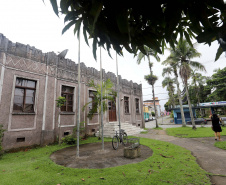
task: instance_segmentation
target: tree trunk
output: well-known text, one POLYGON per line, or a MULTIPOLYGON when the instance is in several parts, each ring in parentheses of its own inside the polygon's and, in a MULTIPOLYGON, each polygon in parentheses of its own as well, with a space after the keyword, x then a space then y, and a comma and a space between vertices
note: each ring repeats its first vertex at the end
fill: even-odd
POLYGON ((187 85, 186 83, 185 85, 187 98, 188 102, 190 115, 192 124, 192 129, 196 129, 196 127, 193 114, 192 108, 190 100, 190 98, 187 85))
POLYGON ((58 123, 59 131, 58 140, 59 138, 58 142, 59 146, 61 143, 61 130, 60 119, 59 121, 60 117, 60 114, 61 112, 59 107, 58 116, 58 123))
MULTIPOLYGON (((199 92, 200 88, 199 90, 195 81, 196 96, 197 98, 198 107, 200 103, 199 92)), ((200 107, 199 111, 202 118, 203 116, 202 111, 200 107)))
POLYGON ((156 128, 160 127, 158 125, 157 119, 157 116, 156 111, 157 113, 156 109, 155 100, 154 85, 152 85, 152 89, 153 97, 154 104, 155 116, 156 124, 156 128))
POLYGON ((176 79, 177 87, 178 96, 180 105, 181 114, 182 122, 182 126, 185 127, 186 125, 184 114, 182 102, 181 97, 181 91, 180 91, 178 79, 176 73, 175 75, 176 79))

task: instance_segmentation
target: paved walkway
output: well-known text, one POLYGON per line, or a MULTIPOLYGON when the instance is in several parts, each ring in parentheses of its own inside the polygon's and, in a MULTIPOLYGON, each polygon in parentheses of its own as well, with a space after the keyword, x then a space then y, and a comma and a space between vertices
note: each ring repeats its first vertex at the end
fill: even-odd
MULTIPOLYGON (((163 141, 167 141, 169 142, 185 148, 191 151, 193 155, 194 156, 195 156, 199 165, 206 171, 215 174, 221 175, 225 175, 226 176, 226 150, 223 150, 213 146, 215 142, 214 137, 204 138, 179 138, 171 136, 168 136, 165 131, 166 130, 156 130, 150 129, 148 133, 146 134, 139 134, 135 136, 141 137, 159 140, 163 141)), ((226 177, 217 176, 212 176, 211 179, 212 183, 218 185, 226 185, 226 177)), ((226 136, 222 136, 222 140, 226 141, 226 136)))

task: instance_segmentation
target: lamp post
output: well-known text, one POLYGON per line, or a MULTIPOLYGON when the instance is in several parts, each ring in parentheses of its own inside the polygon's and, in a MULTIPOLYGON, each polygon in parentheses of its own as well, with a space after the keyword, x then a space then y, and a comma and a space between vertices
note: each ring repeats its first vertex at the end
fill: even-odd
POLYGON ((79 135, 80 131, 79 133, 80 129, 80 76, 81 78, 80 71, 80 34, 79 32, 78 41, 78 86, 77 101, 77 149, 76 156, 79 157, 79 135))
POLYGON ((103 81, 102 66, 102 61, 101 50, 101 46, 100 49, 100 74, 101 88, 101 122, 102 136, 102 150, 104 150, 104 144, 103 129, 103 102, 102 101, 103 97, 102 92, 103 94, 103 87, 102 89, 103 81))
POLYGON ((117 92, 118 106, 118 114, 119 128, 119 133, 121 129, 120 114, 120 104, 119 89, 119 84, 118 69, 118 64, 117 55, 117 51, 116 53, 116 67, 117 81, 117 92))

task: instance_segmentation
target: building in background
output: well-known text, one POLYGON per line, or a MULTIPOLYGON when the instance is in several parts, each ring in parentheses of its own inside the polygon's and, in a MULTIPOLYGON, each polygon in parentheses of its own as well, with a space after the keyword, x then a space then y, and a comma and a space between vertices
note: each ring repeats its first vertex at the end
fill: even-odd
MULTIPOLYGON (((158 97, 155 97, 156 112, 157 115, 154 116, 159 117, 160 117, 161 113, 161 107, 159 103, 160 100, 158 100, 158 97)), ((154 107, 154 101, 152 100, 147 100, 143 101, 143 104, 147 106, 151 107, 151 112, 155 112, 154 107)))
MULTIPOLYGON (((72 133, 77 123, 77 92, 78 82, 77 78, 78 74, 78 65, 69 59, 66 59, 57 55, 53 52, 44 53, 40 50, 30 46, 19 43, 14 43, 1 34, 0 35, 0 122, 5 130, 2 145, 4 150, 33 145, 43 145, 55 142, 59 133, 62 137, 72 133), (67 99, 65 105, 61 107, 61 112, 58 124, 58 110, 56 106, 56 100, 59 96, 63 96, 67 99)), ((123 79, 119 75, 120 93, 120 113, 121 123, 128 123, 140 127, 144 127, 142 92, 142 85, 123 79)), ((100 83, 100 72, 94 68, 86 67, 85 63, 81 63, 81 73, 80 106, 81 108, 93 98, 93 91, 96 90, 91 88, 87 85, 91 79, 96 83, 100 83)), ((91 134, 95 133, 99 127, 99 116, 97 113, 91 121, 87 117, 91 104, 85 110, 80 113, 81 124, 84 124, 86 133, 91 134)), ((114 102, 108 101, 108 111, 105 112, 103 118, 104 123, 115 122, 118 120, 118 105, 114 102)), ((115 74, 110 72, 107 73, 103 72, 103 80, 110 79, 114 84, 114 88, 116 91, 117 78, 115 74)))

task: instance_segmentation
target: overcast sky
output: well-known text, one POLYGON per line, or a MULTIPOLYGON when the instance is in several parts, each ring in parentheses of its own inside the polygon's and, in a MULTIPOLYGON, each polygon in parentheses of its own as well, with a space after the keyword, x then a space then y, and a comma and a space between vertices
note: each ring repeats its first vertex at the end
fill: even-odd
MULTIPOLYGON (((73 35, 73 29, 71 29, 63 35, 61 33, 64 26, 63 15, 59 18, 55 15, 49 2, 49 0, 45 0, 45 5, 42 0, 0 0, 0 33, 4 34, 9 40, 36 47, 44 52, 49 52, 53 51, 57 54, 65 49, 70 49, 65 57, 71 59, 77 63, 78 59, 78 42, 77 37, 73 35)), ((124 50, 124 57, 118 57, 119 67, 119 73, 124 79, 131 80, 139 84, 142 83, 143 89, 143 100, 152 99, 152 92, 150 87, 144 79, 144 75, 150 74, 147 59, 142 61, 140 65, 137 65, 136 60, 132 54, 130 54, 124 50)), ((217 53, 218 43, 214 42, 211 46, 200 44, 198 45, 197 50, 203 55, 199 58, 195 59, 205 65, 207 72, 202 74, 206 76, 210 76, 213 74, 213 70, 217 68, 222 68, 226 67, 226 59, 223 53, 217 62, 214 62, 216 51, 217 53)), ((153 69, 153 73, 159 78, 155 86, 156 97, 160 98, 160 104, 163 111, 164 109, 164 105, 168 100, 167 90, 161 86, 163 78, 162 73, 163 66, 153 58, 152 59, 154 64, 153 69)), ((81 62, 85 63, 87 67, 93 67, 99 70, 100 69, 99 56, 98 57, 97 61, 94 60, 92 52, 92 39, 90 42, 90 47, 88 47, 83 39, 81 41, 81 62)), ((116 73, 115 52, 111 50, 112 58, 110 58, 106 52, 102 48, 102 65, 106 72, 110 71, 116 73)), ((169 52, 165 51, 164 55, 160 55, 161 61, 165 60, 169 54, 169 52)), ((99 54, 99 50, 96 52, 99 54)))

